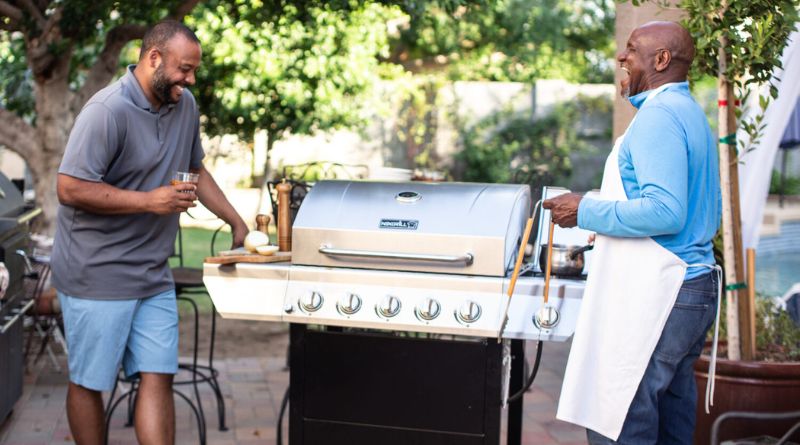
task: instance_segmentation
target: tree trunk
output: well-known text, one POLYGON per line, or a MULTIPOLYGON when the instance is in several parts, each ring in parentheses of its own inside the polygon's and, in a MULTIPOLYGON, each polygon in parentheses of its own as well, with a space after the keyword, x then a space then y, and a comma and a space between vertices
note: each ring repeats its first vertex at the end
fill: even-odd
MULTIPOLYGON (((51 236, 55 233, 55 221, 58 205, 58 200, 56 190, 57 171, 61 160, 61 155, 45 156, 36 155, 35 158, 45 158, 43 159, 30 159, 28 163, 33 179, 37 201, 37 205, 41 207, 43 211, 43 216, 36 222, 36 231, 51 236)), ((43 149, 41 153, 46 152, 43 149)))
MULTIPOLYGON (((735 108, 735 98, 732 84, 725 74, 727 67, 727 39, 723 35, 720 39, 718 92, 719 104, 719 161, 722 201, 723 253, 724 254, 726 283, 730 286, 740 284, 744 276, 742 256, 741 224, 738 173, 738 163, 735 137, 736 131, 735 108)), ((752 360, 754 353, 754 339, 750 335, 749 317, 741 316, 741 307, 746 305, 746 295, 743 289, 726 290, 727 306, 726 310, 728 353, 728 358, 732 360, 752 360), (741 332, 746 335, 741 338, 741 332)))
POLYGON ((58 204, 56 189, 57 172, 75 117, 76 110, 72 109, 74 93, 69 88, 68 81, 70 57, 62 57, 51 64, 46 74, 35 78, 36 88, 36 111, 37 117, 35 131, 38 147, 34 152, 23 154, 32 175, 37 202, 43 211, 43 217, 37 223, 37 231, 52 236, 55 231, 55 220, 58 204))
MULTIPOLYGON (((269 165, 271 152, 277 137, 277 133, 267 130, 267 147, 264 164, 263 173, 263 177, 256 211, 264 213, 262 208, 264 201, 265 194, 269 194, 269 189, 268 185, 269 179, 269 165)), ((277 215, 272 215, 277 227, 277 215)), ((269 214, 273 213, 271 207, 269 214)), ((270 201, 273 199, 270 195, 270 201)))
MULTIPOLYGON (((36 88, 36 125, 33 129, 33 139, 30 150, 22 149, 18 146, 10 146, 9 148, 21 155, 26 162, 33 178, 33 184, 36 195, 36 205, 42 208, 43 215, 36 223, 36 231, 52 236, 55 231, 55 219, 58 206, 58 197, 56 193, 56 183, 58 168, 62 158, 77 110, 73 109, 74 94, 69 87, 70 50, 66 50, 66 56, 52 60, 45 69, 34 68, 36 88)), ((32 44, 28 49, 28 56, 39 49, 32 44)))
POLYGON ((275 132, 271 131, 267 131, 267 146, 263 170, 264 180, 267 181, 269 177, 269 167, 271 156, 271 152, 275 142, 278 136, 275 132))

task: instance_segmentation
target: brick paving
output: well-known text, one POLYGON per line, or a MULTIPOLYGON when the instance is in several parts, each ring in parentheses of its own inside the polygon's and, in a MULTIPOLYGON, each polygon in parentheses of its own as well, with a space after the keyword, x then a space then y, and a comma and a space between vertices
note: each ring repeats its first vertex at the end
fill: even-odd
MULTIPOLYGON (((225 402, 229 431, 219 431, 213 394, 208 385, 200 385, 200 395, 208 429, 208 444, 272 445, 276 443, 276 422, 281 401, 289 381, 289 373, 285 368, 286 358, 278 352, 271 356, 263 356, 227 358, 215 361, 225 402)), ((65 404, 67 372, 57 372, 44 356, 25 377, 24 393, 11 416, 0 425, 0 445, 65 445, 74 443, 67 423, 65 404)), ((545 343, 541 365, 536 381, 524 399, 523 444, 551 445, 586 444, 584 430, 555 419, 556 406, 570 343, 545 343)), ((194 416, 186 403, 176 396, 176 443, 181 444, 198 444, 198 431, 194 416)), ((126 409, 123 403, 115 411, 109 432, 110 444, 137 444, 133 428, 126 427, 126 409)), ((284 346, 288 341, 288 335, 283 333, 275 336, 278 343, 284 346)), ((527 355, 531 360, 535 353, 535 343, 529 341, 527 355)), ((288 442, 288 421, 284 419, 284 443, 288 442)), ((190 386, 180 386, 179 390, 188 395, 192 393, 190 386)), ((284 347, 271 348, 272 351, 285 351, 284 347)), ((65 360, 61 357, 62 367, 66 369, 65 360)))

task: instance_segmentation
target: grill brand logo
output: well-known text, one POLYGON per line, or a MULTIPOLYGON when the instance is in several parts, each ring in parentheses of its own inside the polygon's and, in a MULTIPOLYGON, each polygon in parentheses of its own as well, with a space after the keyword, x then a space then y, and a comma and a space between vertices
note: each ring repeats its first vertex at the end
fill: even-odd
POLYGON ((411 220, 389 219, 381 219, 379 225, 379 229, 389 229, 412 230, 417 230, 419 224, 419 220, 411 220))

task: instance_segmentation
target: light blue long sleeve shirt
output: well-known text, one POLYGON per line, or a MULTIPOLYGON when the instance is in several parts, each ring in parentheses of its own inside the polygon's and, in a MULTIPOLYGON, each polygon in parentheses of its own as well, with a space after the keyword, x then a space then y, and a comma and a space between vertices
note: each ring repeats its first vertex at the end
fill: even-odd
MULTIPOLYGON (((604 201, 587 198, 581 200, 578 211, 578 226, 605 235, 621 237, 649 237, 676 255, 688 264, 715 264, 711 242, 719 226, 721 214, 721 200, 716 143, 703 110, 690 95, 687 81, 674 84, 644 103, 651 90, 630 97, 631 102, 638 110, 635 119, 625 135, 619 151, 618 163, 627 201, 604 201)), ((690 279, 708 272, 708 268, 694 267, 687 270, 686 279, 690 279)))

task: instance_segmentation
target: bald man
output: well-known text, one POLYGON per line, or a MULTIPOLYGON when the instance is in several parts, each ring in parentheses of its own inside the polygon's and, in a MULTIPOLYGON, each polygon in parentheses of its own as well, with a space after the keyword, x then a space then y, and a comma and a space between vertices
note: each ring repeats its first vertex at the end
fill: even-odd
POLYGON ((719 226, 721 201, 716 144, 703 111, 690 95, 687 76, 695 52, 692 38, 684 28, 673 22, 650 22, 634 30, 617 59, 626 76, 621 82, 621 94, 639 110, 624 135, 618 139, 605 165, 600 199, 589 199, 573 193, 545 201, 543 206, 551 211, 553 220, 562 227, 578 226, 597 233, 596 246, 559 403, 558 418, 585 426, 590 444, 692 444, 697 393, 692 368, 700 353, 717 309, 718 275, 712 272, 715 263, 711 241, 719 226))
POLYGON ((180 22, 166 21, 157 24, 144 35, 138 64, 127 68, 124 77, 95 94, 82 109, 70 134, 57 179, 59 205, 55 240, 51 262, 53 281, 61 302, 69 352, 68 421, 76 444, 103 444, 104 415, 101 392, 112 390, 121 364, 128 376, 138 374, 141 378, 136 402, 135 429, 139 444, 174 444, 175 421, 172 388, 173 376, 177 371, 178 317, 174 282, 167 260, 173 253, 180 213, 194 206, 197 199, 231 226, 234 246, 242 244, 248 228, 202 164, 204 153, 201 145, 197 104, 187 88, 193 85, 201 59, 200 43, 194 33, 180 22), (193 171, 200 174, 198 184, 170 184, 175 171, 193 171))

